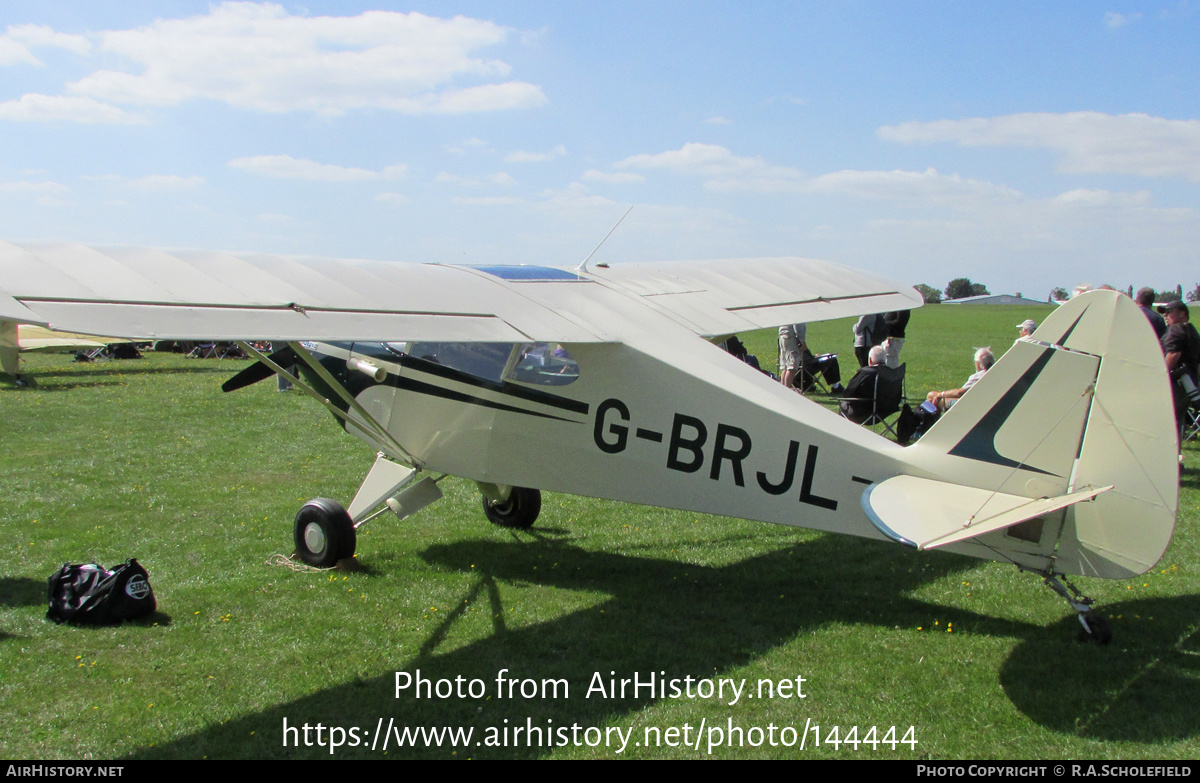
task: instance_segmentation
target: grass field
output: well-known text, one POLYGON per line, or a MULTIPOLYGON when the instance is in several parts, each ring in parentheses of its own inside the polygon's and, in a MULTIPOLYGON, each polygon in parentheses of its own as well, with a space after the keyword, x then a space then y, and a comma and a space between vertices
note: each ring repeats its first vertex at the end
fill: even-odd
MULTIPOLYGON (((273 554, 291 552, 291 518, 309 497, 351 498, 373 455, 310 400, 263 383, 227 396, 218 387, 246 363, 150 354, 145 359, 79 366, 60 356, 34 356, 26 363, 38 386, 21 390, 0 379, 3 550, 0 554, 0 754, 2 758, 328 758, 328 726, 356 732, 361 743, 380 725, 471 728, 471 744, 454 748, 447 737, 417 748, 340 747, 336 758, 695 758, 711 755, 718 758, 1193 759, 1200 756, 1200 600, 1197 453, 1189 445, 1176 538, 1160 564, 1131 581, 1077 580, 1112 619, 1115 641, 1105 648, 1075 642, 1077 621, 1067 605, 1034 577, 1006 566, 877 542, 700 515, 548 494, 536 528, 518 533, 486 524, 472 483, 448 479, 444 500, 402 523, 389 516, 359 532, 358 571, 299 572, 267 563, 273 554), (116 563, 131 557, 148 567, 160 611, 147 621, 100 629, 58 626, 44 620, 46 578, 64 562, 116 563), (596 674, 604 681, 662 672, 668 678, 803 681, 803 698, 698 698, 586 693, 596 674), (418 672, 424 679, 483 683, 480 696, 395 696, 396 671, 418 672), (566 680, 570 693, 507 696, 495 684, 502 669, 533 693, 544 680, 566 680), (550 748, 512 730, 530 725, 582 743, 550 748), (311 727, 311 747, 284 747, 284 724, 311 727), (632 737, 621 751, 617 729, 632 737)), ((916 311, 904 351, 910 397, 962 384, 975 346, 1008 347, 1024 317, 1042 320, 1046 308, 942 306, 916 311)), ((848 320, 809 326, 812 346, 841 354, 846 379, 854 367, 848 320)), ((752 351, 774 368, 774 334, 743 336, 752 351)))

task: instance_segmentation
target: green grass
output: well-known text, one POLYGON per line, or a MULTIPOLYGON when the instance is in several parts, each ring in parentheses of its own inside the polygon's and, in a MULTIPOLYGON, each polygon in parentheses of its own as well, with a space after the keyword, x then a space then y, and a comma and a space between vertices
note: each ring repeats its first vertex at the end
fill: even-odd
MULTIPOLYGON (((540 747, 390 748, 386 758, 706 757, 707 730, 740 726, 746 744, 714 750, 719 758, 1196 758, 1200 753, 1200 714, 1194 707, 1200 661, 1196 451, 1189 447, 1177 534, 1163 561, 1146 576, 1125 582, 1078 580, 1112 617, 1116 639, 1105 649, 1075 642, 1075 616, 1036 578, 1002 565, 875 542, 713 517, 547 494, 537 527, 524 534, 486 524, 473 484, 448 479, 445 499, 409 520, 382 519, 359 532, 359 572, 302 573, 267 564, 273 554, 290 552, 291 520, 301 502, 319 495, 349 500, 373 457, 364 445, 340 432, 326 412, 300 394, 277 394, 269 382, 226 396, 218 386, 246 363, 149 355, 145 360, 74 366, 66 357, 32 357, 27 365, 38 386, 21 390, 0 379, 3 436, 0 454, 1 525, 8 545, 0 556, 0 758, 328 758, 328 748, 282 746, 282 722, 374 730, 378 720, 416 726, 498 727, 633 728, 638 741, 646 730, 706 726, 700 747, 540 747), (57 626, 45 620, 45 580, 62 562, 117 562, 136 556, 150 571, 160 611, 148 621, 98 629, 57 626), (584 698, 593 674, 779 680, 803 677, 805 698, 720 700, 654 697, 584 698), (917 746, 813 747, 811 730, 804 749, 749 743, 770 726, 865 732, 870 727, 914 729, 917 746), (417 671, 430 680, 479 679, 487 690, 482 698, 394 698, 395 671, 417 671), (494 680, 503 669, 516 679, 568 681, 570 698, 500 698, 494 680)), ((1025 317, 1044 318, 1045 308, 938 306, 915 312, 904 351, 910 397, 961 383, 970 373, 972 348, 989 344, 1002 353, 1025 317)), ((849 320, 809 326, 812 346, 841 354, 847 380, 853 369, 849 320)), ((774 366, 774 334, 744 335, 752 351, 774 366)), ((336 757, 384 758, 383 749, 340 748, 336 757)))

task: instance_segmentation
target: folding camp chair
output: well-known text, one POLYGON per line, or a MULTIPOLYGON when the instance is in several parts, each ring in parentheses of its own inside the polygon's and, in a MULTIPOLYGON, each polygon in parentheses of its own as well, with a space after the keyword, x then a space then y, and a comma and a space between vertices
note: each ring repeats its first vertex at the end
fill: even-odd
POLYGON ((1200 433, 1200 389, 1187 375, 1183 375, 1176 383, 1178 387, 1176 393, 1182 397, 1179 420, 1180 432, 1180 445, 1196 438, 1200 433))
POLYGON ((904 398, 904 383, 907 365, 903 364, 896 368, 878 366, 873 381, 858 387, 857 391, 851 388, 847 388, 847 396, 843 396, 838 410, 842 416, 865 426, 881 424, 886 432, 893 437, 898 437, 893 423, 888 423, 887 418, 900 411, 904 398))
POLYGON ((797 376, 796 383, 805 393, 814 390, 827 394, 832 393, 829 384, 841 385, 840 370, 837 364, 837 354, 823 354, 815 357, 810 351, 805 350, 802 355, 802 364, 801 369, 797 376))
POLYGON ((214 358, 217 354, 216 342, 201 342, 196 344, 194 348, 187 354, 186 358, 214 358))

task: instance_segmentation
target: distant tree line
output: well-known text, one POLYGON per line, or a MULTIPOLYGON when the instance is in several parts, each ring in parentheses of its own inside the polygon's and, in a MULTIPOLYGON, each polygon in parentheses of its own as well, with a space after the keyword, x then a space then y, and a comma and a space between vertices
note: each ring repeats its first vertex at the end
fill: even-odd
MULTIPOLYGON (((990 293, 985 285, 973 282, 967 277, 952 279, 942 291, 924 283, 913 286, 922 296, 925 304, 936 304, 946 300, 951 300, 974 296, 986 295, 990 293)), ((1185 294, 1180 284, 1173 289, 1154 290, 1154 302, 1164 302, 1182 300, 1189 302, 1200 302, 1200 283, 1185 294)), ((1048 299, 1052 301, 1064 301, 1070 298, 1072 292, 1062 287, 1056 287, 1051 289, 1048 299)), ((1124 293, 1132 298, 1134 294, 1133 286, 1129 286, 1124 293)), ((1018 292, 1017 297, 1023 296, 1018 292)))
POLYGON ((974 283, 968 278, 956 278, 948 283, 943 291, 923 283, 913 287, 921 294, 925 303, 930 304, 940 303, 944 299, 948 300, 974 296, 986 295, 990 293, 985 285, 978 283, 974 283))
MULTIPOLYGON (((1182 300, 1188 302, 1195 302, 1200 301, 1200 283, 1185 294, 1181 285, 1177 284, 1174 289, 1151 290, 1155 302, 1165 302, 1182 300)), ((1051 288, 1049 297, 1051 301, 1064 301, 1072 295, 1067 289, 1060 287, 1051 288)), ((1132 285, 1126 289, 1124 293, 1132 298, 1134 294, 1134 289, 1132 285)))

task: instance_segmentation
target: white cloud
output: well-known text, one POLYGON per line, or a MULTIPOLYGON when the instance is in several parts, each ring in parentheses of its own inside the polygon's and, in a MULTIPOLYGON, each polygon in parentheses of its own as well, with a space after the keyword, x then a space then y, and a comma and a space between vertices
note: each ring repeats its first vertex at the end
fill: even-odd
POLYGON ((543 199, 539 204, 539 209, 559 210, 569 213, 587 212, 599 208, 609 208, 616 206, 617 202, 605 197, 590 194, 589 189, 580 183, 573 183, 562 189, 547 189, 538 194, 543 199))
POLYGON ((171 106, 198 99, 217 101, 237 108, 268 112, 309 111, 329 116, 369 108, 412 114, 490 111, 538 106, 547 101, 539 86, 508 78, 512 68, 502 60, 479 56, 481 50, 504 45, 515 31, 492 22, 459 16, 447 19, 377 10, 342 17, 294 15, 275 3, 225 2, 211 7, 207 14, 178 19, 159 19, 143 27, 95 33, 95 47, 85 38, 61 34, 43 26, 10 27, 0 39, 0 64, 22 62, 38 64, 30 46, 54 46, 84 54, 104 54, 107 66, 66 85, 67 93, 103 104, 134 106, 171 106))
POLYGON ((459 155, 465 155, 472 151, 481 151, 494 152, 494 150, 486 141, 476 138, 470 138, 457 145, 449 145, 443 148, 449 153, 459 155))
POLYGON ((32 94, 23 95, 20 99, 0 102, 0 120, 23 122, 67 121, 88 124, 139 124, 146 121, 143 117, 129 113, 115 106, 87 97, 51 96, 32 94))
POLYGON ((41 62, 28 48, 20 42, 16 41, 6 35, 0 37, 0 65, 11 65, 22 63, 41 66, 41 62))
POLYGON ((952 142, 965 146, 1010 146, 1054 149, 1063 154, 1059 169, 1071 173, 1116 173, 1155 177, 1183 177, 1192 181, 1200 181, 1200 120, 1172 120, 1141 114, 1109 115, 1096 112, 1073 112, 1064 114, 1030 113, 995 117, 908 123, 880 128, 876 133, 882 139, 904 143, 952 142))
POLYGON ((406 166, 400 165, 387 167, 381 172, 332 164, 324 164, 305 159, 299 159, 286 155, 265 155, 239 158, 229 161, 227 165, 232 168, 275 178, 335 182, 367 181, 385 179, 395 179, 404 174, 406 166))
POLYGON ((923 172, 897 171, 858 171, 846 170, 822 175, 811 180, 806 189, 816 192, 833 192, 865 198, 882 198, 902 201, 917 200, 928 203, 961 205, 963 199, 1004 200, 1015 200, 1020 198, 1021 193, 1008 187, 955 175, 944 175, 929 167, 923 172))
POLYGON ((5 192, 24 192, 41 193, 45 194, 50 193, 65 193, 70 192, 70 187, 51 181, 34 182, 22 181, 17 182, 0 182, 0 191, 5 192))
POLYGON ((1120 207, 1135 206, 1144 206, 1151 203, 1151 195, 1148 191, 1144 190, 1133 193, 1090 189, 1076 189, 1059 194, 1054 200, 1058 204, 1097 206, 1116 206, 1120 207))
POLYGON ((1104 18, 1104 23, 1110 28, 1118 28, 1123 26, 1142 17, 1141 13, 1122 14, 1115 12, 1106 12, 1104 18))
POLYGON ((714 116, 703 120, 703 123, 708 124, 732 124, 732 120, 730 120, 722 116, 714 116))
POLYGON ((295 218, 287 215, 276 213, 261 213, 254 218, 257 222, 275 226, 291 226, 296 224, 295 218))
POLYGON ((714 190, 747 190, 763 192, 795 191, 801 189, 806 178, 801 170, 767 164, 761 157, 739 157, 722 146, 688 142, 681 149, 655 154, 635 155, 613 164, 616 168, 667 169, 678 173, 708 178, 704 187, 714 190))
POLYGON ((175 175, 148 175, 129 182, 130 186, 141 190, 158 191, 172 191, 194 189, 204 184, 207 180, 201 176, 194 176, 186 177, 175 175))
POLYGON ((440 172, 435 179, 439 183, 456 185, 466 187, 480 187, 488 185, 495 185, 510 186, 516 184, 516 180, 510 175, 505 172, 500 172, 485 178, 464 177, 446 172, 440 172))
POLYGON ((552 160, 558 157, 565 156, 567 152, 564 145, 559 145, 547 152, 538 153, 519 150, 509 154, 503 159, 507 162, 516 162, 520 163, 533 162, 544 162, 552 160))
POLYGON ((610 184, 631 184, 643 182, 646 178, 642 175, 629 172, 604 172, 597 170, 588 170, 581 176, 585 181, 589 181, 610 184))
POLYGON ((506 197, 452 197, 451 202, 458 205, 475 206, 506 206, 519 205, 524 203, 524 199, 514 196, 506 197))
MULTIPOLYGON (((690 142, 678 150, 655 154, 634 155, 614 164, 616 168, 667 169, 679 173, 705 178, 704 187, 709 190, 778 193, 833 193, 867 199, 886 199, 909 204, 926 204, 966 206, 968 201, 993 203, 1020 200, 1021 194, 1014 189, 988 182, 939 173, 936 169, 929 168, 922 172, 845 170, 812 177, 795 168, 769 164, 760 157, 739 157, 723 147, 690 142)), ((584 173, 583 179, 590 181, 614 182, 613 176, 596 170, 584 173)))
POLYGON ((25 25, 10 25, 0 37, 0 65, 23 63, 39 66, 44 65, 32 52, 32 47, 43 47, 63 49, 79 54, 87 54, 92 46, 84 36, 58 33, 46 25, 23 24, 25 25))
POLYGON ((441 93, 425 93, 414 99, 403 99, 390 103, 383 101, 375 105, 410 114, 437 113, 461 113, 483 111, 495 111, 516 108, 530 108, 544 104, 547 100, 539 87, 524 82, 507 82, 500 84, 485 85, 456 90, 451 89, 441 93))
POLYGON ((376 195, 374 201, 378 203, 395 206, 404 205, 410 203, 411 199, 407 196, 401 193, 393 192, 384 192, 376 195))

